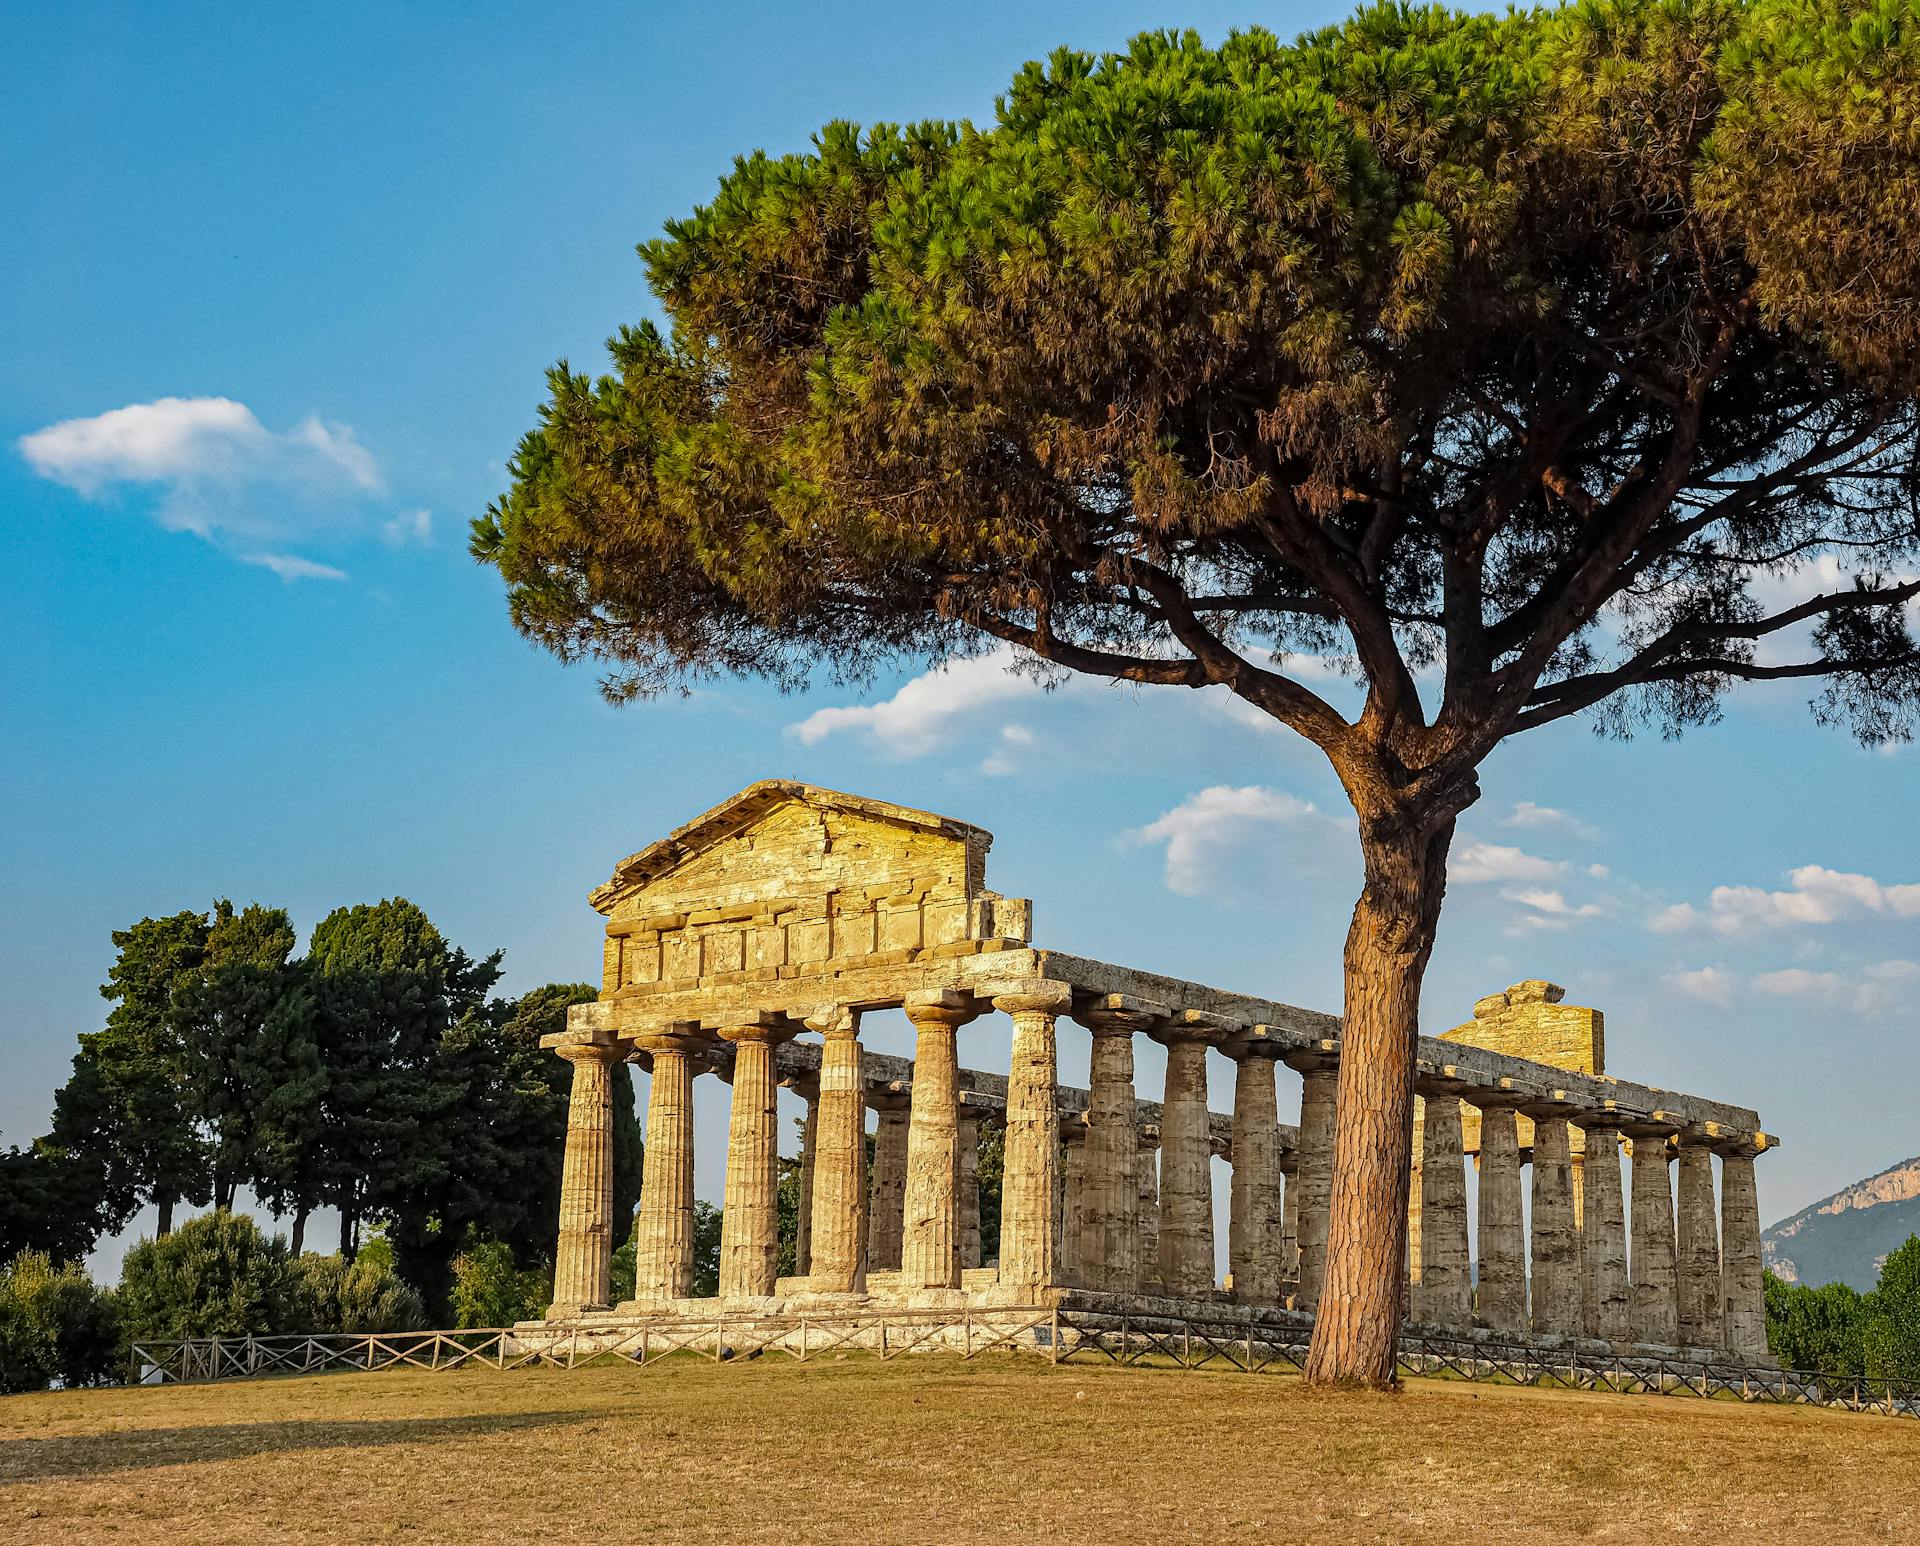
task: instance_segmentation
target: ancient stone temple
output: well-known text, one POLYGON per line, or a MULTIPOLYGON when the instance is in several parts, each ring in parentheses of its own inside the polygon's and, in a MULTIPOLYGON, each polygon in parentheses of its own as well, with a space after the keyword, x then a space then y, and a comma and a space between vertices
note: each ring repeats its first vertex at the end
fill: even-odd
MULTIPOLYGON (((922 1309, 1050 1305, 1145 1315, 1220 1310, 1274 1318, 1310 1315, 1323 1273, 1340 1026, 1335 1016, 1042 948, 1032 941, 1031 904, 987 889, 988 832, 942 816, 787 781, 754 784, 621 864, 590 899, 605 919, 603 993, 546 1042, 574 1068, 550 1329, 604 1328, 714 1311, 762 1318, 861 1305, 922 1309), (627 1224, 612 1217, 611 1077, 622 1061, 651 1070, 634 1300, 609 1304, 609 1252, 627 1224), (711 1074, 731 1085, 718 1302, 689 1300, 693 1276, 693 1081, 711 1074), (805 1100, 797 1272, 777 1277, 778 1087, 805 1100), (999 1239, 982 1240, 975 1158, 982 1121, 1005 1124, 999 1239), (860 1039, 863 1013, 902 1008, 917 1037, 912 1060, 866 1053, 860 1039), (995 1071, 968 1066, 969 1027, 996 1013, 1012 1018, 1011 1066, 995 1071), (1211 1159, 1232 1162, 1226 1274, 1217 1269, 1211 1159), (1091 1036, 1089 1090, 1057 1082, 1058 1037, 1091 1036), (1165 1084, 1155 1102, 1136 1089, 1134 1051, 1141 1036, 1166 1048, 1165 1084), (1209 1110, 1207 1069, 1214 1058, 1234 1064, 1232 1111, 1209 1110), (1298 1103, 1297 1128, 1277 1117, 1298 1103)), ((1481 1002, 1471 1023, 1420 1043, 1409 1305, 1413 1323, 1494 1337, 1765 1358, 1755 1157, 1774 1145, 1752 1110, 1621 1081, 1605 1073, 1601 1017, 1545 982, 1525 982, 1481 1002), (1468 1159, 1477 1166, 1477 1263, 1469 1249, 1468 1159)))

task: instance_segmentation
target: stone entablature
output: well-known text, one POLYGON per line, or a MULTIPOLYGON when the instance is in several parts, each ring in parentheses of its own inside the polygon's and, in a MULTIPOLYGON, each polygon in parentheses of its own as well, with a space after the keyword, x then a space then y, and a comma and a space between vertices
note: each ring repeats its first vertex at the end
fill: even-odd
MULTIPOLYGON (((1029 907, 985 888, 988 833, 960 821, 795 783, 759 783, 622 863, 591 899, 607 919, 605 990, 545 1043, 575 1064, 554 1318, 605 1314, 610 1159, 605 1070, 622 1059, 650 1067, 647 1165, 637 1228, 639 1296, 622 1314, 681 1313, 691 1273, 692 1079, 716 1071, 732 1083, 722 1280, 723 1303, 758 1315, 856 1301, 923 1306, 1184 1301, 1312 1310, 1324 1264, 1341 1025, 1333 1015, 1033 946, 1029 907), (774 1280, 775 1085, 805 1097, 799 1277, 774 1280), (980 1117, 1001 1112, 1006 1126, 1000 1240, 980 1240, 975 1164, 980 1117), (1013 1019, 1012 1063, 1006 1076, 964 1066, 969 1024, 996 1012, 1013 1019), (867 1054, 858 1042, 863 1013, 899 1008, 916 1028, 913 1060, 867 1054), (1210 1158, 1233 1161, 1227 1288, 1216 1283, 1210 1158), (1055 1042, 1070 1021, 1093 1036, 1090 1090, 1059 1086, 1055 1042), (1139 1100, 1131 1044, 1143 1034, 1167 1047, 1164 1101, 1139 1100), (1208 1111, 1206 1065, 1216 1055, 1236 1063, 1234 1112, 1208 1111), (1302 1079, 1300 1127, 1278 1124, 1275 1085, 1283 1065, 1302 1079), (865 1157, 868 1114, 881 1123, 871 1175, 865 1157)), ((1408 1279, 1413 1317, 1426 1324, 1619 1345, 1711 1347, 1765 1358, 1754 1157, 1775 1145, 1751 1109, 1622 1080, 1605 1073, 1601 1017, 1535 980, 1481 1000, 1472 1023, 1418 1042, 1417 1080, 1425 1118, 1416 1145, 1408 1279), (1480 1166, 1478 1272, 1469 1260, 1464 1163, 1480 1166), (1629 1211, 1621 1152, 1633 1156, 1629 1211)))

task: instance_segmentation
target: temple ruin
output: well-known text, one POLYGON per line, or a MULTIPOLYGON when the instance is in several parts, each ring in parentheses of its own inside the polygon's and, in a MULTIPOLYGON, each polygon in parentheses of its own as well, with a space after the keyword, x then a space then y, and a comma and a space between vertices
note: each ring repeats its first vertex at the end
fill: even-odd
MULTIPOLYGON (((764 1319, 852 1305, 942 1309, 1064 1305, 1095 1314, 1235 1313, 1280 1320, 1312 1314, 1326 1250, 1339 1021, 1332 1016, 1034 945, 1031 904, 986 888, 987 831, 946 817, 788 781, 755 784, 620 864, 590 899, 605 919, 603 993, 544 1042, 574 1067, 552 1308, 544 1330, 592 1333, 714 1312, 764 1319), (628 1060, 651 1070, 634 1299, 612 1305, 612 1069, 628 1060), (693 1080, 711 1072, 732 1085, 718 1300, 693 1300, 693 1080), (778 1086, 805 1100, 797 1271, 777 1277, 778 1086), (982 1241, 974 1159, 982 1119, 1005 1123, 999 1239, 982 1241), (962 1067, 965 1027, 992 1012, 1012 1017, 1012 1064, 1003 1074, 962 1067), (862 1050, 862 1013, 902 1008, 918 1039, 911 1061, 862 1050), (1090 1090, 1059 1085, 1055 1048, 1065 1020, 1092 1037, 1090 1090), (1232 1162, 1227 1274, 1217 1276, 1211 1158, 1232 1162), (1161 1101, 1140 1100, 1133 1075, 1136 1037, 1167 1049, 1161 1101), (1208 1110, 1209 1057, 1235 1064, 1233 1111, 1208 1110), (1281 1068, 1300 1077, 1300 1126, 1278 1121, 1281 1068), (865 1153, 869 1112, 876 1121, 871 1176, 865 1153)), ((1754 1158, 1776 1144, 1749 1109, 1618 1080, 1605 1072, 1602 1017, 1537 980, 1482 1000, 1468 1025, 1421 1041, 1408 1270, 1410 1324, 1517 1340, 1763 1361, 1766 1353, 1754 1158), (1477 1165, 1477 1264, 1469 1255, 1467 1161, 1477 1165)))

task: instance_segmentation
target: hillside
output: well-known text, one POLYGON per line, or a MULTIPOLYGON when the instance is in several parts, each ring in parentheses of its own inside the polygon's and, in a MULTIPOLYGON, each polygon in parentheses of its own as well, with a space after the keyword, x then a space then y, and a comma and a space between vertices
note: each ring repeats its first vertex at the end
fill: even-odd
POLYGON ((1909 1159, 1847 1188, 1766 1229, 1762 1238, 1766 1266, 1783 1279, 1813 1285, 1841 1280, 1863 1291, 1874 1287, 1882 1259, 1913 1234, 1920 1234, 1920 1157, 1909 1159))

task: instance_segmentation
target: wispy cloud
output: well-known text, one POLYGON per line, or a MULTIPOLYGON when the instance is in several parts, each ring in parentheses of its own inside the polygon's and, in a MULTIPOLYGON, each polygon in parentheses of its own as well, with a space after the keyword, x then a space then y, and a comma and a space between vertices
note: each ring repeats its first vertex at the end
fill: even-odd
POLYGON ((1016 658, 1013 646, 1004 644, 980 656, 947 661, 904 683, 891 697, 875 704, 834 706, 818 709, 790 727, 788 732, 805 745, 813 745, 837 733, 865 731, 888 752, 903 759, 923 756, 948 745, 968 727, 964 716, 984 708, 1038 697, 1046 690, 1043 684, 1012 669, 1016 658))
POLYGON ((1508 933, 1523 933, 1541 930, 1565 930, 1580 921, 1604 916, 1606 911, 1600 904, 1591 902, 1577 904, 1569 903, 1561 892, 1555 889, 1515 887, 1501 891, 1502 898, 1523 909, 1508 933))
MULTIPOLYGON (((377 462, 348 426, 311 416, 282 431, 267 428, 246 404, 224 397, 166 397, 54 424, 20 438, 17 449, 34 472, 91 500, 142 499, 163 528, 195 534, 249 563, 290 578, 346 578, 343 569, 281 552, 282 543, 344 538, 365 532, 387 487, 377 462)), ((389 517, 380 529, 389 541, 424 541, 431 518, 421 511, 389 517)))
POLYGON ((339 568, 292 554, 264 552, 237 555, 242 562, 267 569, 289 583, 303 579, 346 581, 349 575, 339 568))
POLYGON ((1567 812, 1530 801, 1518 801, 1507 815, 1498 819, 1501 826, 1516 829, 1559 829, 1590 840, 1600 835, 1599 830, 1567 812))
POLYGON ((1738 982, 1737 974, 1718 967, 1709 966, 1691 970, 1670 972, 1661 979, 1674 993, 1721 1008, 1730 1008, 1738 982))
POLYGON ((1259 830, 1295 826, 1319 817, 1315 805, 1264 786, 1231 787, 1222 785, 1202 789, 1148 824, 1123 832, 1120 842, 1129 847, 1165 845, 1165 884, 1177 895, 1198 895, 1219 881, 1236 853, 1259 830))
POLYGON ((1903 918, 1920 917, 1920 884, 1887 885, 1867 875, 1836 871, 1812 864, 1790 871, 1791 889, 1779 891, 1743 886, 1715 887, 1702 909, 1687 902, 1658 909, 1648 920, 1649 928, 1662 933, 1682 933, 1704 928, 1729 937, 1776 929, 1828 924, 1845 919, 1876 915, 1903 918))
POLYGON ((1546 881, 1565 873, 1566 863, 1533 855, 1515 847, 1470 841, 1456 852, 1449 863, 1448 876, 1450 881, 1463 884, 1546 881))
POLYGON ((1852 974, 1791 968, 1757 975, 1751 983, 1759 993, 1847 1008, 1862 1016, 1881 1016, 1912 1004, 1915 986, 1920 985, 1920 963, 1900 958, 1869 965, 1852 974))
POLYGON ((391 546, 426 546, 432 540, 432 515, 426 508, 394 515, 380 525, 381 539, 391 546))

